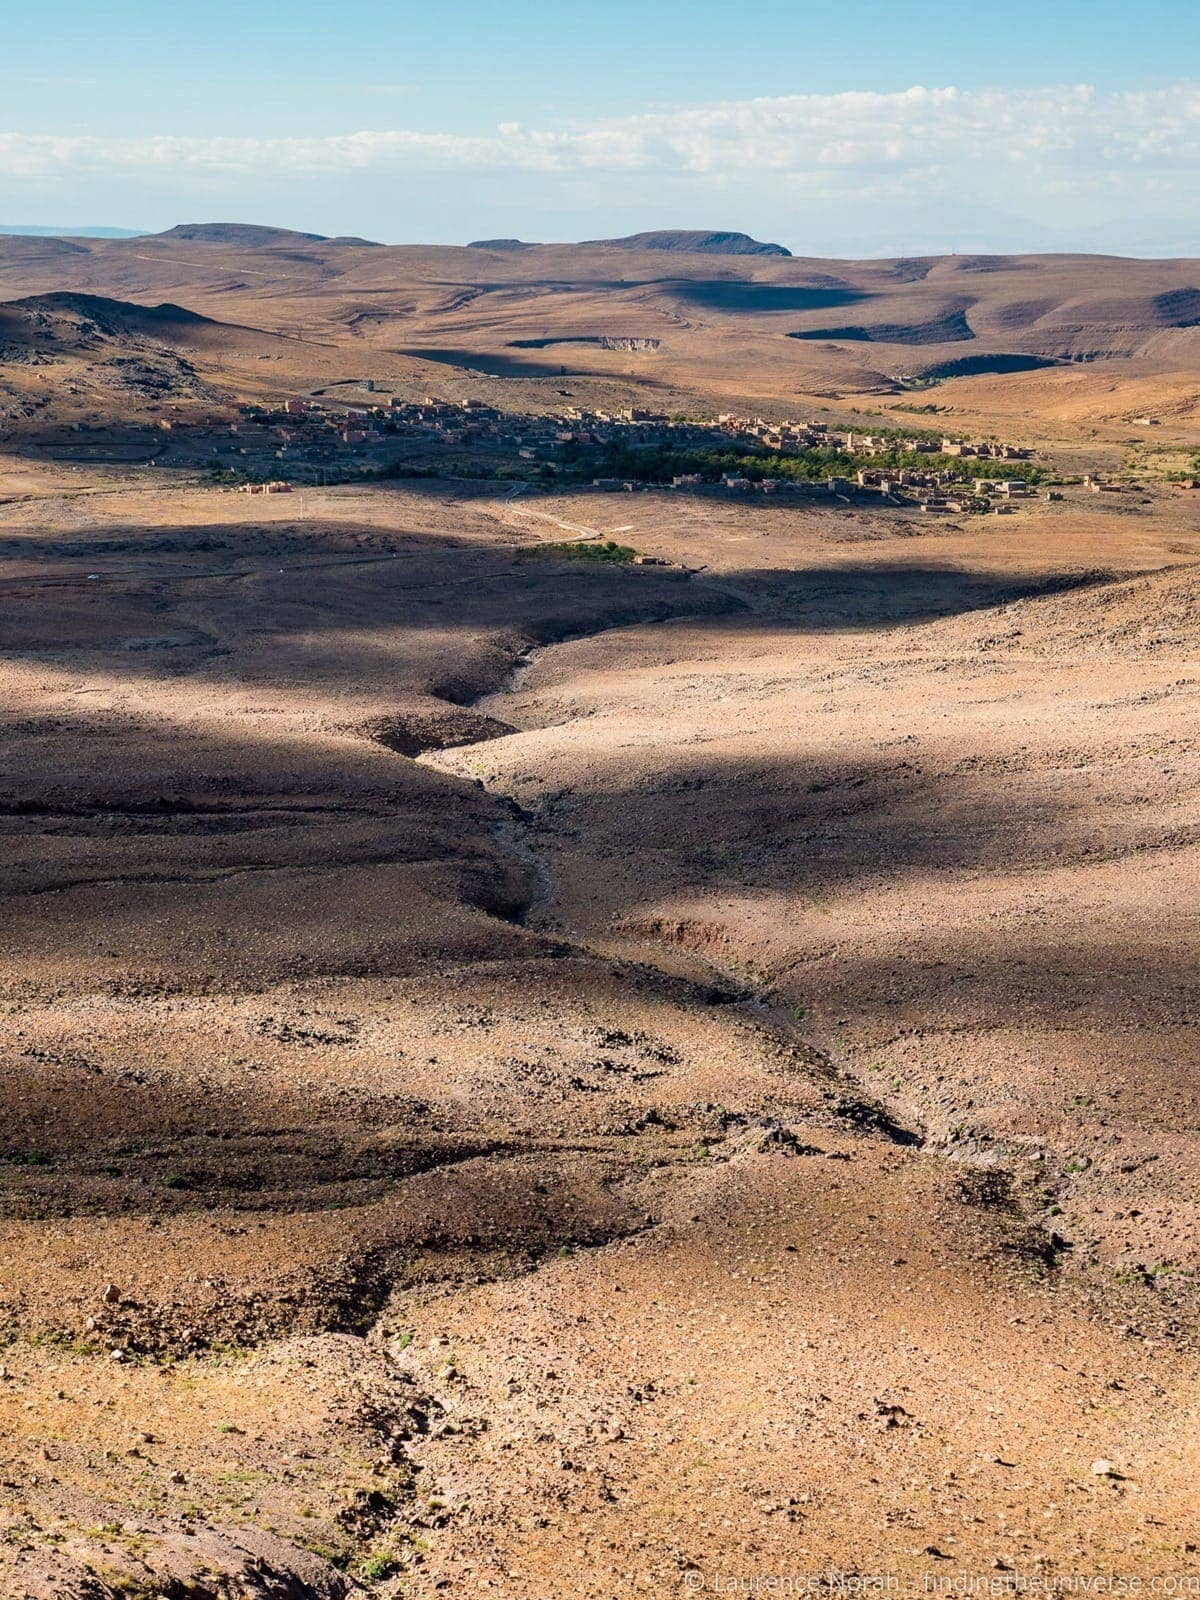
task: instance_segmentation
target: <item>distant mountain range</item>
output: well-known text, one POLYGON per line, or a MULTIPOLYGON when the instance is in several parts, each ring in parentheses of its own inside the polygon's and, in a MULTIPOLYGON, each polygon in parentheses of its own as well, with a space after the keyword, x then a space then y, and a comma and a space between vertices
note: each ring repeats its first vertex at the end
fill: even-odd
MULTIPOLYGON (((250 247, 318 243, 365 245, 375 242, 355 237, 337 237, 252 224, 219 222, 180 224, 162 233, 102 226, 55 226, 0 224, 0 235, 72 238, 119 239, 151 237, 250 247)), ((792 253, 782 245, 758 241, 746 234, 734 231, 681 230, 657 230, 616 238, 581 241, 588 247, 719 255, 788 257, 792 253)), ((504 251, 518 251, 536 247, 517 238, 472 241, 470 248, 504 251)))
MULTIPOLYGON (((720 255, 788 257, 790 252, 779 244, 760 242, 740 232, 696 230, 660 230, 617 238, 582 241, 588 247, 720 255)), ((251 247, 289 246, 311 244, 367 245, 374 242, 362 238, 343 236, 335 238, 319 234, 244 223, 188 223, 177 225, 154 237, 158 238, 251 247)), ((473 241, 468 248, 517 252, 537 247, 515 237, 473 241)))
MULTIPOLYGON (((0 237, 0 301, 38 301, 6 312, 10 339, 24 348, 50 318, 58 353, 77 345, 80 368, 99 369, 89 342, 96 336, 157 346, 180 338, 185 312, 158 304, 168 299, 215 320, 186 325, 186 343, 205 354, 204 379, 216 391, 233 371, 248 393, 267 373, 244 365, 268 357, 285 362, 291 393, 327 379, 305 339, 345 340, 345 375, 395 371, 396 382, 430 385, 429 362, 470 386, 481 375, 557 389, 565 377, 726 395, 722 384, 743 383, 749 400, 762 367, 787 373, 794 392, 821 396, 900 393, 906 386, 1086 363, 1133 361, 1192 385, 1200 351, 1200 260, 1146 261, 1072 255, 958 255, 834 261, 793 255, 741 233, 667 231, 582 243, 531 244, 504 237, 463 247, 387 246, 241 222, 192 222, 149 237, 0 237)), ((110 414, 136 393, 149 404, 153 389, 107 391, 97 379, 95 404, 110 414)), ((1155 400, 1139 395, 1125 407, 1135 416, 1155 410, 1155 400)), ((188 389, 183 372, 164 375, 174 390, 188 389)))
POLYGON ((0 235, 15 235, 45 237, 132 238, 144 236, 144 231, 100 226, 64 226, 10 225, 0 224, 0 235))
POLYGON ((152 237, 167 240, 180 240, 237 246, 256 247, 286 246, 315 243, 341 245, 372 246, 377 242, 354 236, 331 236, 255 224, 214 222, 179 224, 152 237))
POLYGON ((744 233, 724 231, 682 230, 657 230, 613 239, 582 241, 586 244, 634 250, 655 250, 690 253, 789 257, 791 252, 779 244, 761 242, 744 233))
MULTIPOLYGON (((617 238, 584 240, 582 244, 593 247, 724 255, 789 257, 792 253, 780 244, 761 242, 744 233, 728 231, 682 230, 656 230, 617 238)), ((519 239, 501 238, 472 241, 468 248, 511 251, 535 247, 519 239)))

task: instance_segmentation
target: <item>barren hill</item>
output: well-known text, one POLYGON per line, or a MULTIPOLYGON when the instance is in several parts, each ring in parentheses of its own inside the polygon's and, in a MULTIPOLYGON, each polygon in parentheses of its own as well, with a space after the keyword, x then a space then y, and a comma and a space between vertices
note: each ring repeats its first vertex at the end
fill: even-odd
MULTIPOLYGON (((618 392, 643 394, 671 405, 861 396, 902 400, 908 387, 934 382, 951 404, 956 385, 1016 371, 1083 365, 1091 391, 1101 397, 1110 384, 1161 379, 1171 391, 1195 369, 1200 343, 1200 263, 1079 256, 951 257, 858 262, 791 257, 757 244, 752 254, 727 253, 731 236, 670 233, 573 245, 483 241, 468 248, 384 246, 239 224, 180 227, 147 240, 0 240, 0 294, 9 299, 67 290, 148 304, 175 303, 223 323, 256 327, 293 338, 289 378, 300 389, 319 382, 340 350, 349 370, 364 362, 386 381, 437 386, 415 363, 432 364, 446 382, 478 387, 480 374, 491 380, 488 392, 522 406, 547 402, 566 373, 580 382, 579 398, 610 404, 618 392)), ((1050 381, 1039 390, 1052 408, 1058 391, 1050 381)))
POLYGON ((585 241, 585 244, 633 250, 653 250, 700 254, 740 256, 768 256, 791 257, 791 252, 779 244, 759 242, 745 233, 696 230, 656 230, 610 239, 585 241))
POLYGON ((329 237, 321 234, 243 223, 199 223, 195 224, 179 224, 153 238, 248 247, 252 248, 283 244, 329 242, 329 237))
POLYGON ((49 328, 57 319, 82 333, 93 332, 108 334, 152 332, 161 335, 169 331, 191 331, 204 326, 214 327, 213 319, 169 302, 148 306, 103 296, 64 291, 26 297, 0 305, 0 312, 15 320, 23 316, 31 327, 49 328))
POLYGON ((201 415, 230 415, 236 398, 261 391, 263 363, 277 364, 290 347, 276 335, 222 321, 168 301, 148 304, 75 290, 59 290, 0 302, 0 423, 12 441, 64 440, 81 428, 123 434, 169 415, 182 423, 201 415))

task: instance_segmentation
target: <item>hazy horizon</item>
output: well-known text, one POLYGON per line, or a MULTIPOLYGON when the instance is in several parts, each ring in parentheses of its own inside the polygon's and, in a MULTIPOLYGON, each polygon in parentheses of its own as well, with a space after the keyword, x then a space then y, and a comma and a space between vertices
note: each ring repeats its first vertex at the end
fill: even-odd
MULTIPOLYGON (((897 252, 861 251, 805 251, 776 236, 751 235, 760 241, 781 244, 796 258, 873 261, 899 259, 904 257, 973 255, 1024 256, 1077 255, 1136 260, 1190 260, 1200 258, 1200 244, 1194 251, 1026 249, 994 248, 897 252)), ((183 217, 161 229, 132 228, 107 225, 44 225, 0 224, 0 236, 59 238, 84 238, 121 241, 155 237, 177 226, 261 226, 291 232, 338 237, 318 228, 300 224, 264 223, 260 217, 183 217)), ((367 242, 394 248, 465 248, 473 242, 486 243, 490 240, 515 240, 530 247, 581 244, 603 240, 563 239, 520 239, 514 234, 501 232, 485 236, 481 233, 473 239, 386 239, 360 234, 367 242)), ((630 230, 634 232, 660 231, 735 232, 719 220, 711 224, 680 223, 630 230)), ((625 235, 613 233, 605 238, 618 239, 625 235)))
POLYGON ((766 0, 750 22, 709 0, 639 6, 627 0, 570 20, 542 0, 495 6, 464 0, 452 31, 420 4, 349 0, 334 13, 301 0, 286 15, 216 0, 200 20, 130 0, 99 16, 77 0, 52 0, 6 25, 10 81, 0 147, 0 210, 22 227, 56 227, 70 215, 103 219, 88 226, 158 232, 181 220, 245 220, 324 233, 455 244, 503 234, 544 241, 614 236, 653 228, 719 226, 782 242, 798 254, 873 257, 960 252, 1096 252, 1152 256, 1200 254, 1193 199, 1200 174, 1200 87, 1188 71, 1200 42, 1200 17, 1180 0, 1141 8, 1135 30, 1115 0, 1049 9, 1015 0, 987 27, 946 0, 891 7, 869 0, 843 16, 766 0), (115 33, 123 40, 119 65, 101 70, 115 33))

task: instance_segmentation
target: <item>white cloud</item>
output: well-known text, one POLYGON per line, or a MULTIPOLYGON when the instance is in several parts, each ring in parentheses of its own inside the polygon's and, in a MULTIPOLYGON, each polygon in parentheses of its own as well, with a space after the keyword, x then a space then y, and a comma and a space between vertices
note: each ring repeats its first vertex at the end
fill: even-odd
POLYGON ((1078 84, 1034 89, 915 87, 902 92, 790 96, 669 108, 584 125, 505 123, 486 135, 376 128, 323 137, 112 137, 0 133, 0 212, 105 210, 143 223, 226 212, 378 236, 388 226, 402 239, 530 230, 542 237, 573 227, 591 235, 655 226, 715 223, 768 233, 810 253, 896 253, 949 248, 1099 248, 1171 253, 1200 248, 1193 204, 1200 173, 1200 83, 1184 82, 1149 91, 1111 91, 1078 84))
POLYGON ((575 129, 546 129, 508 123, 486 136, 374 129, 318 138, 154 137, 133 139, 0 133, 0 174, 32 178, 79 171, 320 174, 345 171, 453 169, 725 175, 756 173, 821 178, 828 185, 860 175, 929 173, 983 163, 977 177, 986 184, 989 171, 1019 164, 1027 173, 1149 168, 1193 174, 1200 164, 1200 86, 1185 83, 1151 92, 1102 92, 1083 85, 1028 90, 915 88, 902 92, 791 96, 658 111, 575 129))

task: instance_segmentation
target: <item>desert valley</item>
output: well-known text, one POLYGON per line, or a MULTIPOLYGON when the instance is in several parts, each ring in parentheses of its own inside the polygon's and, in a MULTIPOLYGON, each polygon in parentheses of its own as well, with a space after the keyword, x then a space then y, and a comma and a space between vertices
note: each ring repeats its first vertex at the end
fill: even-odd
POLYGON ((0 1172, 0 1590, 15 1597, 344 1600, 350 1596, 744 1593, 1013 1593, 1085 1572, 1196 1581, 1200 1378, 1200 856, 1200 261, 1057 255, 811 260, 737 234, 658 233, 591 243, 408 247, 207 223, 131 239, 0 237, 0 1002, 4 1018, 0 1172))

